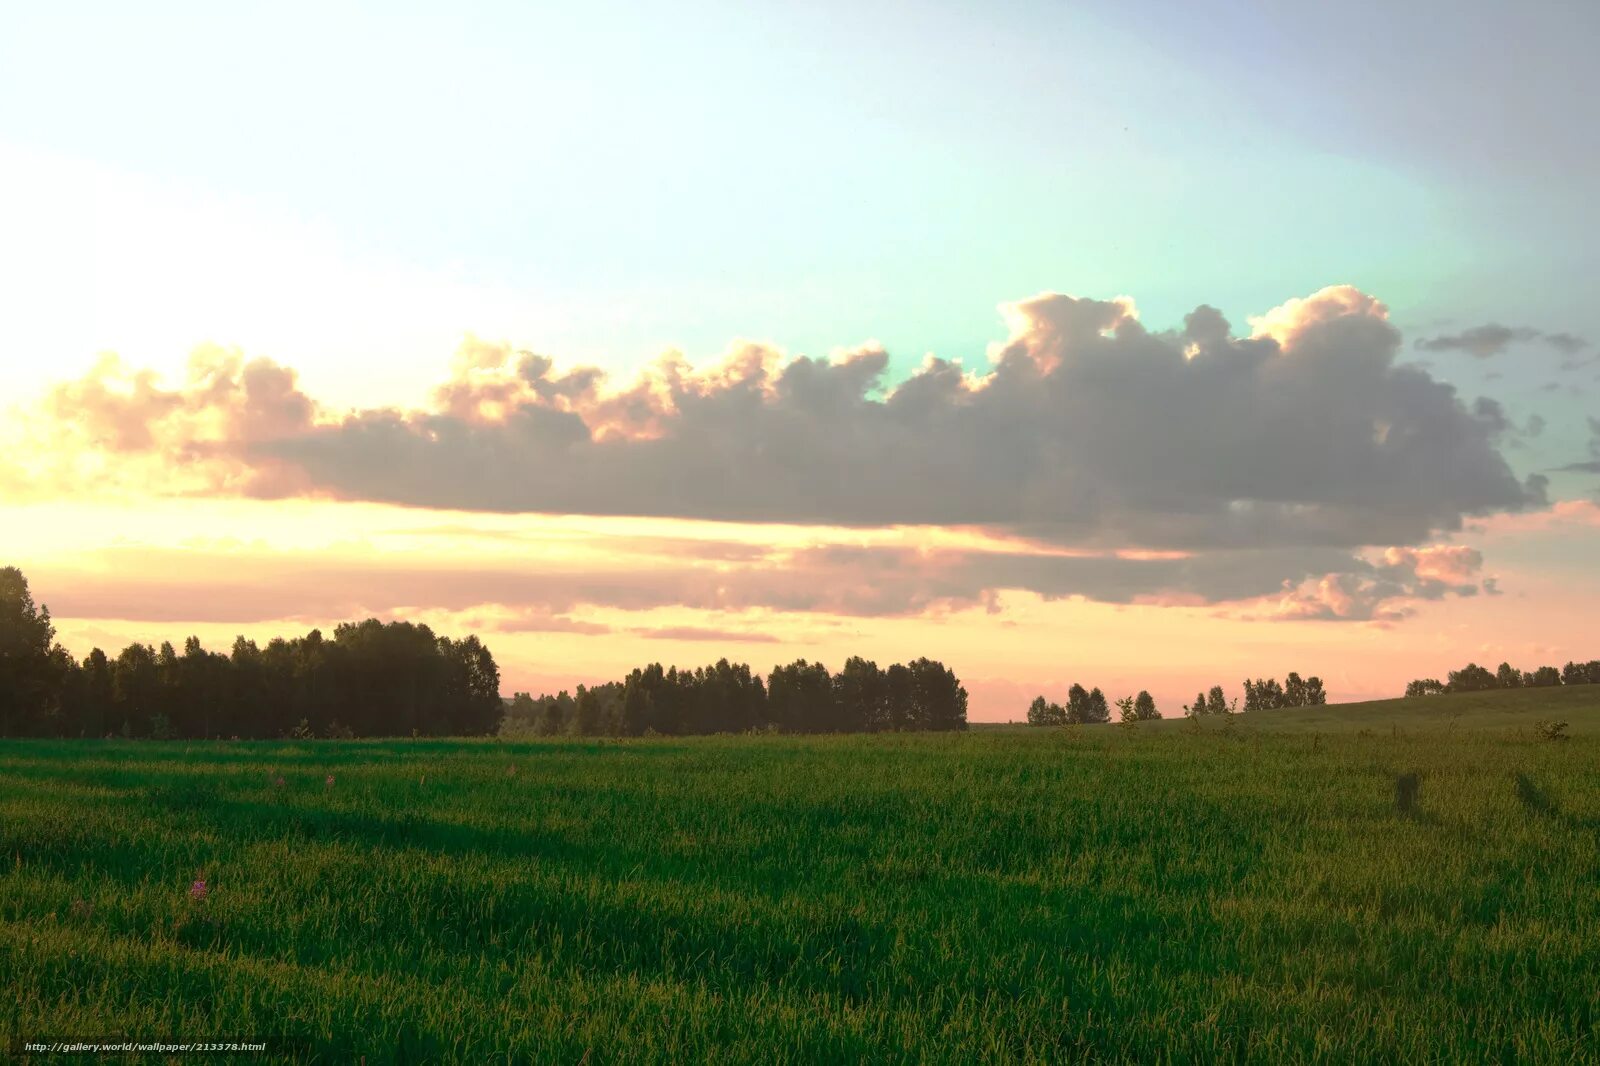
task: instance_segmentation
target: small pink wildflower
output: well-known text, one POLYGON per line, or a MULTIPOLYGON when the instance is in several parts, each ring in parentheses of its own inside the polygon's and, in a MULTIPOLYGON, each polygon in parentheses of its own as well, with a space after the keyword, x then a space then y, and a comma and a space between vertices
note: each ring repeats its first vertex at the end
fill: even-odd
POLYGON ((273 783, 276 788, 283 788, 285 783, 283 777, 280 775, 275 777, 273 783))
POLYGON ((206 881, 197 879, 193 883, 189 892, 191 899, 197 901, 204 900, 207 896, 208 891, 206 881))
POLYGON ((333 774, 328 774, 325 779, 325 788, 332 788, 335 782, 335 778, 333 774))
POLYGON ((507 767, 507 776, 515 776, 517 772, 517 767, 513 765, 507 767))

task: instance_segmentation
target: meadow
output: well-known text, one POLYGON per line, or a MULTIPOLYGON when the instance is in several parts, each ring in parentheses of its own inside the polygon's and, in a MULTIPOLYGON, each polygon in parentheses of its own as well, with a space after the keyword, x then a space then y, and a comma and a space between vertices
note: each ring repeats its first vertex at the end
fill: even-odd
POLYGON ((1577 688, 1521 703, 1497 693, 1242 716, 1229 721, 828 737, 746 736, 628 740, 231 742, 24 741, 0 743, 0 1041, 112 1038, 266 1041, 262 1062, 488 1062, 1573 1062, 1600 1058, 1600 693, 1577 688), (1421 785, 1414 809, 1396 805, 1396 777, 1416 773, 1421 785), (1543 740, 1536 719, 1567 719, 1572 740, 1543 740))

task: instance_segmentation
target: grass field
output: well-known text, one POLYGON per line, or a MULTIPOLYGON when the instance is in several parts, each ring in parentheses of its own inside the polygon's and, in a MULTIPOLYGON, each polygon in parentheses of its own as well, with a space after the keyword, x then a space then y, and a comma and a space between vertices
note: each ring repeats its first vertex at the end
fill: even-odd
POLYGON ((0 745, 0 1001, 3 1038, 267 1041, 267 1061, 799 1062, 922 1061, 1577 1062, 1600 1058, 1600 694, 1574 688, 1527 707, 1476 695, 1247 717, 1197 730, 1182 723, 871 737, 724 737, 616 742, 10 743, 0 745), (1420 773, 1418 808, 1397 810, 1395 777, 1420 773), (1568 719, 1574 740, 1538 740, 1533 718, 1568 719))

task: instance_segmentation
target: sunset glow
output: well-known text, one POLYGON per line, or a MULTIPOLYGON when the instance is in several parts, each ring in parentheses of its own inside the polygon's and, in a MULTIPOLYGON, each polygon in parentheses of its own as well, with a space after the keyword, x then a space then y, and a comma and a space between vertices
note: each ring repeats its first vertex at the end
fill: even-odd
MULTIPOLYGON (((776 8, 761 28, 728 13, 638 12, 604 79, 590 70, 609 17, 520 12, 395 21, 369 49, 363 19, 343 12, 315 42, 291 35, 233 65, 196 42, 249 31, 245 16, 193 11, 157 27, 108 8, 81 45, 87 83, 43 102, 24 90, 46 78, 28 42, 75 32, 42 10, 0 41, 0 92, 36 102, 0 114, 0 564, 22 568, 72 654, 195 635, 217 647, 373 616, 480 634, 500 661, 505 695, 611 680, 648 661, 696 667, 726 656, 764 671, 793 660, 940 658, 967 684, 974 721, 1020 718, 1030 697, 1083 679, 1118 695, 1147 687, 1169 715, 1198 688, 1291 669, 1323 676, 1334 701, 1399 694, 1406 680, 1474 660, 1533 664, 1595 657, 1592 607, 1600 588, 1600 423, 1594 252, 1548 213, 1581 202, 1578 186, 1552 176, 1540 197, 1507 195, 1530 175, 1503 161, 1479 170, 1412 114, 1330 104, 1320 82, 1338 63, 1300 35, 1238 25, 1225 63, 1183 54, 1184 21, 1097 20, 1024 4, 985 16, 947 12, 903 31, 884 14, 852 14, 853 35, 776 8), (990 72, 973 96, 948 100, 936 71, 956 65, 990 72), (781 77, 758 57, 771 33, 810 57, 781 77), (1327 132, 1313 148, 1277 112, 1299 106, 1327 132), (860 70, 871 41, 903 43, 873 74, 860 70), (1267 104, 1251 79, 1257 62, 1281 79, 1267 104)), ((1471 122, 1473 103, 1432 90, 1446 124, 1471 122)))

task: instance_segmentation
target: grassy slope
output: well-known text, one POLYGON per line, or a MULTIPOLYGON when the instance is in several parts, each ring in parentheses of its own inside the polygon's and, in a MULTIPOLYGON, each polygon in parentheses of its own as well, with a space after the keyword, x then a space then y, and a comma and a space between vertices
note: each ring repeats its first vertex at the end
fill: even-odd
MULTIPOLYGON (((212 744, 0 743, 0 988, 0 1035, 270 1038, 282 1061, 622 1061, 1474 1061, 1567 1062, 1593 1056, 1599 1040, 1600 737, 1544 743, 1514 729, 1449 729, 1451 698, 1438 699, 1439 729, 1303 734, 1250 718, 1195 734, 1183 726, 977 732, 963 736, 664 739, 632 742, 212 744), (1421 811, 1395 811, 1393 776, 1422 774, 1421 811), (202 868, 213 891, 200 904, 186 890, 202 868)), ((1459 697, 1498 715, 1521 713, 1488 697, 1459 697)))
POLYGON ((1395 699, 1316 707, 1254 712, 1241 717, 1240 724, 1267 729, 1320 730, 1360 730, 1518 729, 1531 730, 1538 721, 1566 721, 1573 735, 1600 735, 1600 685, 1573 686, 1440 695, 1414 699, 1395 699))

